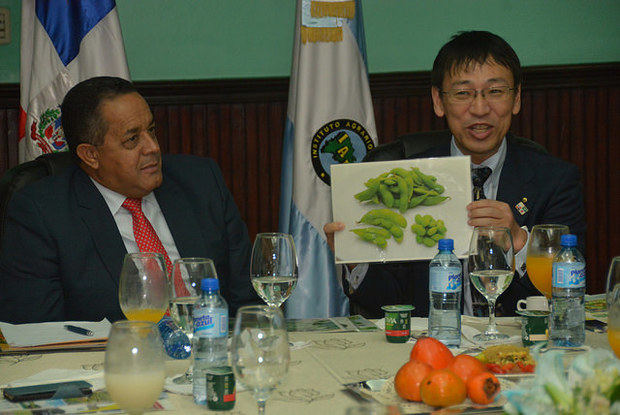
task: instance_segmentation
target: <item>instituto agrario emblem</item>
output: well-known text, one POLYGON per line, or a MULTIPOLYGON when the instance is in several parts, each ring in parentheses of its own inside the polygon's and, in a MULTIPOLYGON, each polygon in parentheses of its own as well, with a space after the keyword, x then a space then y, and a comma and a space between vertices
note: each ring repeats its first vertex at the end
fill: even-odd
POLYGON ((330 166, 334 164, 353 163, 362 161, 368 151, 374 149, 374 143, 366 130, 359 122, 348 119, 338 119, 325 124, 313 135, 311 147, 311 156, 314 169, 318 177, 329 186, 331 184, 330 171, 330 166))
POLYGON ((36 118, 31 125, 31 139, 34 140, 43 153, 48 153, 57 152, 65 149, 66 143, 61 125, 60 108, 49 108, 43 111, 37 122, 36 118))

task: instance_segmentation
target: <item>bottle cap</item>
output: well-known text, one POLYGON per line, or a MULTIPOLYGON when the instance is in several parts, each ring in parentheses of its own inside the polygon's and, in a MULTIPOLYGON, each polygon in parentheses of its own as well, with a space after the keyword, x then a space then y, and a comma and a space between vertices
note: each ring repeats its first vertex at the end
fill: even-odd
POLYGON ((219 290, 219 280, 215 278, 205 278, 201 280, 201 287, 202 291, 210 291, 219 290))
POLYGON ((567 247, 573 247, 577 246, 577 236, 573 234, 565 234, 561 236, 561 245, 567 247))
POLYGON ((452 251, 454 248, 454 244, 453 239, 447 238, 443 239, 438 240, 438 249, 441 250, 448 250, 452 251))

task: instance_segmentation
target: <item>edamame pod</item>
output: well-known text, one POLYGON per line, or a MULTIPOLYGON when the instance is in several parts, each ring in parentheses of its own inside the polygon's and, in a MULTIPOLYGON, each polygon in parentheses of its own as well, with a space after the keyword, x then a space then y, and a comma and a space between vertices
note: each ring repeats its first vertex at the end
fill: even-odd
POLYGON ((402 228, 406 227, 407 223, 405 218, 400 214, 389 209, 373 209, 365 214, 359 222, 363 222, 366 220, 374 218, 383 218, 391 221, 402 228))
POLYGON ((386 185, 382 183, 379 187, 379 195, 382 202, 386 206, 390 208, 393 207, 394 203, 394 198, 392 194, 389 190, 386 185))
POLYGON ((423 236, 426 234, 426 230, 425 229, 422 225, 416 223, 412 225, 411 224, 411 229, 415 234, 419 236, 423 236))
POLYGON ((437 242, 434 240, 428 237, 423 237, 422 240, 423 244, 429 247, 430 247, 434 246, 437 242))
POLYGON ((417 206, 421 204, 428 196, 428 194, 424 194, 414 197, 412 197, 409 203, 409 208, 412 208, 417 206))
POLYGON ((449 196, 442 196, 436 195, 438 196, 430 196, 425 199, 421 204, 425 206, 432 206, 441 203, 450 198, 449 196))

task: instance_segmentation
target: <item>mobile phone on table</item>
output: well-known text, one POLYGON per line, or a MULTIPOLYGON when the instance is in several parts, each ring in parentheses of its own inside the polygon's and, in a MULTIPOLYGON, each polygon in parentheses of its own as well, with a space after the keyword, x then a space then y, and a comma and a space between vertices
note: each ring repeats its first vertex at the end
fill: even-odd
POLYGON ((3 392, 4 398, 13 402, 30 401, 46 399, 52 399, 60 390, 59 399, 80 397, 92 394, 92 385, 85 381, 72 381, 66 382, 17 387, 5 388, 3 392))

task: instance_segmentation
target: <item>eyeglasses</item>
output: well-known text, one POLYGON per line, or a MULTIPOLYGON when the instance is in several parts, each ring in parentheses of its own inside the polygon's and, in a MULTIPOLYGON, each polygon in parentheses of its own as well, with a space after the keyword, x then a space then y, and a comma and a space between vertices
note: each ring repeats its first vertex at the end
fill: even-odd
POLYGON ((471 104, 475 99, 478 93, 489 102, 495 103, 498 102, 502 102, 510 96, 510 91, 514 91, 515 89, 508 86, 493 86, 485 88, 479 90, 475 89, 457 89, 457 88, 446 91, 440 90, 440 93, 446 95, 451 102, 461 104, 471 104))

